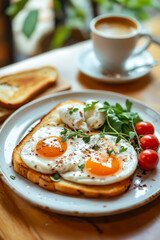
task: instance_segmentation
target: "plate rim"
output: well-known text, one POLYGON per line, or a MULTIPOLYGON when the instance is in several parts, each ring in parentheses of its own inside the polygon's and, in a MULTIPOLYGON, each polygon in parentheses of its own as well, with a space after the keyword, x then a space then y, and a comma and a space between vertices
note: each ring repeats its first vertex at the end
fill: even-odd
MULTIPOLYGON (((131 76, 133 77, 124 77, 120 78, 110 77, 112 78, 107 77, 99 78, 101 77, 96 77, 88 73, 90 72, 87 71, 83 69, 85 68, 83 68, 81 63, 80 58, 82 58, 83 55, 88 54, 87 52, 94 52, 93 47, 88 48, 90 49, 83 49, 85 50, 81 53, 79 55, 76 62, 78 68, 81 72, 87 76, 95 79, 96 81, 103 82, 116 84, 117 83, 123 83, 135 81, 138 79, 143 77, 150 73, 150 72, 152 68, 153 67, 148 67, 148 70, 146 72, 136 76, 137 77, 131 76)), ((150 53, 146 50, 143 52, 146 52, 154 61, 154 59, 150 53)))
MULTIPOLYGON (((140 207, 152 201, 160 195, 160 189, 146 199, 129 207, 124 208, 120 208, 117 210, 107 211, 93 212, 95 213, 85 212, 81 212, 83 211, 76 213, 72 211, 74 210, 60 209, 55 209, 46 207, 39 204, 27 195, 25 195, 12 186, 12 182, 8 180, 5 176, 5 175, 8 177, 6 173, 1 169, 1 164, 0 167, 0 172, 1 172, 3 176, 1 177, 4 182, 9 186, 9 188, 19 196, 31 203, 32 205, 37 206, 46 210, 60 214, 73 216, 86 217, 95 217, 113 215, 118 214, 132 210, 140 207)), ((75 91, 69 90, 67 91, 60 92, 58 93, 54 93, 40 98, 32 101, 26 104, 18 109, 13 113, 9 117, 3 124, 1 127, 0 132, 3 130, 10 120, 21 111, 24 109, 44 100, 45 100, 56 97, 57 96, 73 94, 88 93, 101 93, 105 94, 109 93, 114 96, 117 96, 127 98, 134 101, 135 102, 150 109, 160 116, 160 114, 158 111, 144 103, 132 97, 123 94, 117 93, 111 91, 95 90, 85 90, 75 91)))

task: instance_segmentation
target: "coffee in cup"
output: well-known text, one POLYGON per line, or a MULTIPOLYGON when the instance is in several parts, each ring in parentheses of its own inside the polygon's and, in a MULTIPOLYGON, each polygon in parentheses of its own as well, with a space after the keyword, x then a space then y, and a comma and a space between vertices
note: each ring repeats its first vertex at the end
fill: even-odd
POLYGON ((94 51, 96 56, 100 62, 103 70, 116 71, 121 71, 124 67, 125 62, 130 56, 139 54, 145 50, 150 44, 152 40, 150 34, 141 34, 141 26, 139 22, 135 19, 130 17, 125 17, 121 15, 103 15, 97 17, 92 20, 90 25, 91 31, 91 35, 93 42, 94 51), (146 43, 140 47, 136 47, 138 40, 142 37, 147 38, 146 43))
POLYGON ((100 32, 103 36, 110 37, 122 37, 127 36, 133 34, 137 31, 137 27, 135 23, 129 20, 118 17, 109 17, 111 18, 106 18, 102 19, 95 24, 95 26, 96 30, 100 32))

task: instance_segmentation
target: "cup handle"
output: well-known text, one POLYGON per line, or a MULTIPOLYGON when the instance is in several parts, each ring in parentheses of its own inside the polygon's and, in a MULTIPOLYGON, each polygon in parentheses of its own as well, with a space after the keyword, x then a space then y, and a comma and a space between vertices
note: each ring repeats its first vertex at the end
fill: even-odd
POLYGON ((150 34, 146 33, 140 33, 139 36, 139 38, 143 37, 146 38, 146 41, 144 45, 139 47, 136 47, 134 51, 133 50, 133 55, 138 55, 144 51, 144 50, 148 48, 152 41, 152 38, 150 34))

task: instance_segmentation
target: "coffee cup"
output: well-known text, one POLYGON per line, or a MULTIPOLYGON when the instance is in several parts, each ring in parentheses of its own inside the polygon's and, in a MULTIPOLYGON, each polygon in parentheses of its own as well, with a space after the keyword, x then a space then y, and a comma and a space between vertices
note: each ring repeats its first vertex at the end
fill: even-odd
POLYGON ((103 70, 116 71, 121 71, 124 67, 125 63, 128 58, 142 53, 146 49, 148 48, 152 40, 150 34, 146 33, 141 33, 141 24, 137 20, 133 18, 120 15, 102 15, 93 19, 90 24, 91 34, 91 39, 92 37, 94 51, 97 58, 100 62, 103 70), (142 37, 146 39, 145 43, 141 46, 136 46, 138 41, 142 37))

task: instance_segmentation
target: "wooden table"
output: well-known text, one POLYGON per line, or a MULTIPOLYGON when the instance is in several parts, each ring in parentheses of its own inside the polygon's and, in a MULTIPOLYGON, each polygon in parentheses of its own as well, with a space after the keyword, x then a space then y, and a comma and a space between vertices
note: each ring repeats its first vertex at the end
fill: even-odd
MULTIPOLYGON (((158 198, 149 204, 138 209, 118 215, 99 218, 81 218, 69 217, 46 212, 37 208, 32 206, 24 200, 19 197, 14 193, 1 181, 0 184, 0 239, 9 240, 62 240, 66 239, 70 240, 81 239, 85 240, 122 239, 133 239, 139 240, 143 239, 148 240, 160 240, 160 198, 158 198)), ((151 106, 160 111, 160 66, 154 67, 151 73, 135 82, 118 85, 106 84, 98 82, 86 76, 79 72, 76 66, 76 60, 79 53, 88 46, 89 42, 86 42, 62 49, 49 52, 34 58, 6 67, 0 71, 0 75, 2 75, 28 68, 35 67, 46 64, 49 58, 49 63, 55 66, 59 71, 60 76, 72 84, 72 90, 89 89, 99 89, 113 91, 125 94, 141 100, 151 106)), ((149 50, 155 59, 160 60, 160 48, 158 45, 152 44, 149 50)))

